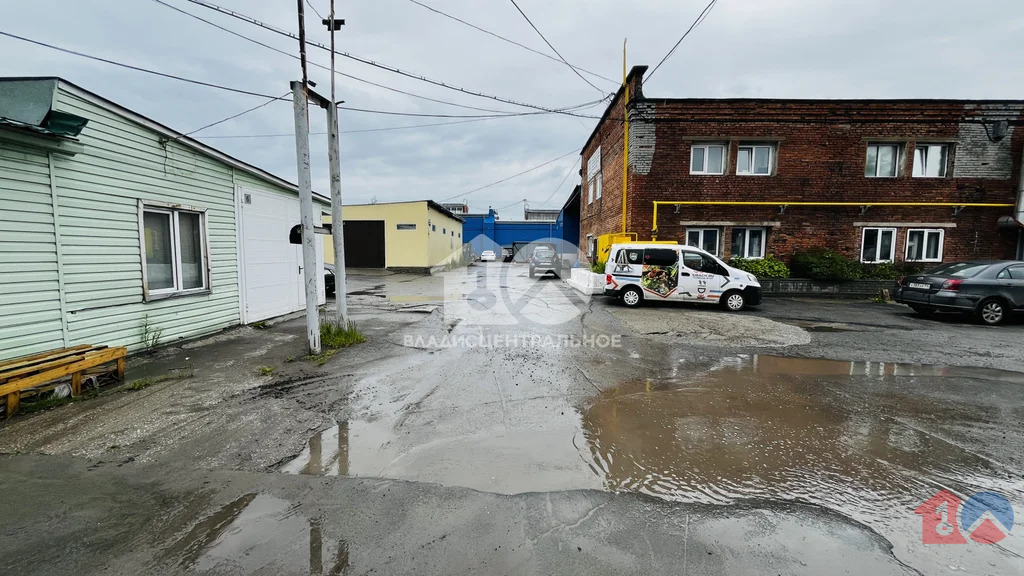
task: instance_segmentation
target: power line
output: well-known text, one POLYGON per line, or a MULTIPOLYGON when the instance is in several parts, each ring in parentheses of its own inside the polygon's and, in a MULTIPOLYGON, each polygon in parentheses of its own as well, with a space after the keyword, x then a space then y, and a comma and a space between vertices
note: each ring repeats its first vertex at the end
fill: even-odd
POLYGON ((318 11, 310 0, 306 0, 306 3, 311 10, 322 20, 324 19, 322 15, 318 11))
MULTIPOLYGON (((435 13, 460 23, 498 39, 526 50, 556 62, 563 62, 558 58, 532 48, 523 44, 500 35, 452 15, 425 4, 417 0, 409 0, 413 3, 435 13)), ((580 71, 619 86, 620 82, 587 70, 581 67, 575 67, 580 71)))
POLYGON ((570 166, 569 170, 563 179, 549 197, 538 205, 542 206, 546 205, 558 192, 567 180, 581 160, 581 157, 577 157, 576 161, 570 166))
MULTIPOLYGON (((421 113, 411 113, 387 111, 367 109, 343 106, 339 106, 339 110, 345 110, 359 112, 412 117, 445 118, 474 118, 481 119, 545 115, 549 112, 538 111, 522 112, 513 112, 498 114, 476 115, 457 115, 443 114, 421 113)), ((601 103, 602 99, 589 102, 560 110, 575 110, 587 108, 601 103)))
POLYGON ((671 49, 646 77, 647 82, 658 69, 675 51, 682 42, 696 27, 700 25, 714 7, 718 0, 711 0, 701 13, 671 49))
POLYGON ((239 113, 227 117, 196 129, 183 135, 178 137, 189 136, 206 129, 223 123, 232 120, 241 116, 262 108, 276 101, 284 98, 289 93, 286 93, 281 96, 272 98, 263 103, 239 113))
POLYGON ((513 175, 480 187, 464 192, 458 194, 454 196, 441 200, 442 202, 446 201, 480 191, 503 183, 539 169, 555 162, 572 154, 578 154, 579 150, 575 149, 558 157, 523 171, 513 175))
MULTIPOLYGON (((220 30, 247 41, 299 61, 300 57, 230 29, 161 0, 153 0, 154 2, 185 15, 200 21, 220 30)), ((479 111, 500 113, 506 111, 478 107, 441 100, 405 91, 361 78, 339 71, 335 70, 336 74, 359 82, 381 88, 389 91, 432 102, 479 111)), ((330 67, 308 60, 308 64, 330 72, 330 67)))
POLYGON ((91 55, 16 35, 0 30, 0 35, 56 50, 62 52, 132 70, 189 83, 252 96, 256 96, 269 99, 279 100, 282 98, 261 93, 240 89, 233 88, 208 82, 191 79, 119 62, 91 55))
MULTIPOLYGON (((340 51, 333 51, 337 55, 377 68, 410 78, 469 95, 493 100, 517 106, 572 116, 596 119, 597 116, 581 115, 570 112, 566 109, 550 108, 521 102, 470 90, 419 75, 340 51)), ((288 31, 277 28, 245 15, 201 0, 186 0, 192 3, 230 16, 287 37, 297 40, 297 36, 288 31)), ((322 44, 314 42, 307 42, 308 45, 330 52, 330 48, 322 44)), ((603 99, 611 98, 611 93, 603 99)))
POLYGON ((523 17, 547 45, 559 58, 567 66, 579 77, 590 86, 602 93, 603 91, 586 78, 558 52, 558 50, 551 44, 519 6, 515 0, 510 0, 511 2, 523 17))

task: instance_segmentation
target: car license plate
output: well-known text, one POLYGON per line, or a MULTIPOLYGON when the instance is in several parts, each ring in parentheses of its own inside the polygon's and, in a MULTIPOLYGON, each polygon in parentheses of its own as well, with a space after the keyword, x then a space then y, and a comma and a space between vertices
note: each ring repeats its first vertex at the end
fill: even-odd
POLYGON ((909 287, 911 288, 920 289, 929 289, 930 285, 928 284, 916 283, 909 283, 909 287))

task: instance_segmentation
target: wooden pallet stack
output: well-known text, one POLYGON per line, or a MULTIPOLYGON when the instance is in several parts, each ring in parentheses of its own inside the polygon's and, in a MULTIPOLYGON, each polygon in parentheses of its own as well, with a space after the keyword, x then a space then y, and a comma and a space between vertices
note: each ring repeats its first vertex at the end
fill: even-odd
POLYGON ((0 400, 5 400, 7 418, 11 417, 17 409, 23 392, 33 390, 39 393, 52 389, 58 385, 60 381, 70 377, 72 396, 77 396, 81 394, 83 375, 91 374, 96 375, 115 373, 119 381, 124 379, 126 348, 88 345, 80 345, 12 359, 0 362, 0 400))

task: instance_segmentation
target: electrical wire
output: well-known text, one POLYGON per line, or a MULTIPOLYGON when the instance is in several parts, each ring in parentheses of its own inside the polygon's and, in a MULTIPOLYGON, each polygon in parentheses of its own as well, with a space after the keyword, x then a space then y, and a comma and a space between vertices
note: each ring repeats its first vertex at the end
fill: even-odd
POLYGON ((502 179, 479 187, 466 192, 462 192, 451 197, 440 200, 443 202, 483 190, 503 183, 539 169, 558 161, 570 155, 579 153, 578 148, 573 150, 556 158, 513 175, 502 179))
MULTIPOLYGON (((398 89, 335 70, 334 73, 340 76, 396 93, 427 101, 473 110, 498 113, 503 113, 508 111, 471 106, 433 98, 398 89)), ((296 60, 301 60, 299 56, 280 49, 225 27, 161 0, 151 0, 161 5, 202 22, 227 33, 296 60)), ((308 64, 330 72, 330 67, 306 59, 308 64)))
MULTIPOLYGON (((457 115, 425 113, 411 113, 387 111, 367 109, 343 106, 338 106, 338 110, 345 110, 358 112, 400 116, 435 118, 472 118, 481 119, 545 115, 550 113, 541 111, 518 112, 514 112, 499 114, 475 115, 457 115)), ((561 110, 576 110, 585 108, 600 104, 603 100, 596 100, 591 102, 585 103, 561 110)))
POLYGON ((322 20, 324 19, 323 17, 315 7, 310 0, 306 0, 306 2, 305 2, 310 9, 322 20))
POLYGON ((234 88, 208 82, 186 78, 141 67, 122 63, 50 44, 20 36, 0 30, 0 35, 81 57, 136 71, 198 85, 248 95, 277 100, 283 100, 283 98, 246 90, 234 88))
MULTIPOLYGON (((498 39, 553 61, 563 63, 560 59, 547 53, 537 50, 518 42, 505 37, 435 8, 427 5, 417 0, 408 0, 411 2, 432 12, 460 23, 498 39)), ((578 70, 592 76, 617 85, 622 83, 577 66, 578 70)))
POLYGON ((237 118, 241 116, 262 108, 278 100, 285 98, 289 93, 286 93, 279 97, 272 98, 263 103, 239 113, 227 117, 212 123, 206 125, 184 134, 175 139, 187 136, 190 136, 204 130, 223 123, 237 118))
POLYGON ((544 206, 556 195, 572 173, 581 160, 581 157, 577 157, 576 161, 571 165, 568 171, 563 179, 549 197, 539 204, 539 206, 544 206))
POLYGON ((599 88, 586 78, 571 64, 565 59, 555 47, 551 44, 519 6, 515 0, 510 0, 512 3, 522 16, 553 52, 557 55, 559 59, 575 73, 579 77, 585 82, 599 92, 604 93, 604 91, 599 88))
POLYGON ((646 77, 645 81, 649 81, 652 76, 660 67, 675 51, 682 42, 695 28, 701 24, 714 7, 718 0, 711 0, 698 17, 691 25, 670 50, 646 77))
MULTIPOLYGON (((527 108, 565 115, 596 119, 600 117, 594 116, 577 114, 564 109, 545 107, 478 92, 470 90, 440 81, 432 79, 344 52, 335 50, 335 54, 364 64, 396 74, 465 94, 527 108)), ((216 5, 202 0, 186 0, 192 3, 220 13, 225 14, 240 20, 290 38, 297 41, 299 36, 285 30, 267 24, 248 16, 216 5)), ((330 47, 307 40, 307 44, 326 51, 331 52, 330 47)), ((608 94, 603 100, 611 98, 613 94, 608 94)))

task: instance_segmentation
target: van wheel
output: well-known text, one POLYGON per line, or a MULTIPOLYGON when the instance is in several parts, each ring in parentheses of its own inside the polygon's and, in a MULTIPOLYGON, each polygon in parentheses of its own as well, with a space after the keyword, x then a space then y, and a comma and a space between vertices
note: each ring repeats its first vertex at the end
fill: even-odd
POLYGON ((1005 303, 1001 299, 993 298, 982 302, 978 307, 975 314, 978 322, 992 326, 1000 324, 1006 319, 1007 311, 1005 303))
POLYGON ((628 307, 637 307, 641 305, 643 301, 642 293, 635 287, 629 287, 623 291, 620 297, 623 303, 628 307))
POLYGON ((723 295, 720 301, 721 306, 726 310, 736 312, 743 310, 746 305, 745 298, 741 292, 737 291, 730 291, 723 295))

